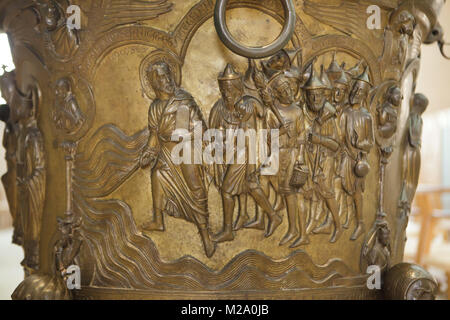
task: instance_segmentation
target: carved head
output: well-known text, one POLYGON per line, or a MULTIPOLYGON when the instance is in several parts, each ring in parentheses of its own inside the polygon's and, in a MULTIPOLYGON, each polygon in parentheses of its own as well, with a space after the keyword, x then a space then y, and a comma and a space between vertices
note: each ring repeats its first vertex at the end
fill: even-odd
POLYGON ((346 72, 342 71, 341 70, 341 74, 339 78, 334 81, 332 96, 334 102, 339 105, 345 102, 347 102, 349 92, 350 80, 350 79, 346 72))
POLYGON ((62 78, 57 81, 56 86, 55 93, 57 98, 62 100, 63 99, 64 99, 72 92, 72 88, 70 80, 66 78, 62 78))
POLYGON ((424 95, 420 93, 418 93, 414 95, 412 107, 412 113, 413 113, 420 115, 424 113, 427 108, 429 104, 429 102, 428 98, 424 95))
POLYGON ((394 87, 389 88, 387 92, 387 96, 386 97, 388 102, 392 104, 392 105, 396 107, 400 106, 401 102, 403 98, 402 93, 400 88, 396 86, 392 86, 394 87))
POLYGON ((173 73, 169 66, 166 62, 157 62, 149 67, 147 71, 147 75, 149 82, 153 88, 158 99, 166 100, 173 96, 176 88, 176 85, 173 73))
POLYGON ((323 107, 325 103, 327 97, 325 92, 327 88, 327 85, 323 83, 321 79, 316 75, 316 71, 312 68, 310 77, 304 87, 306 91, 306 99, 308 107, 311 111, 316 112, 320 112, 323 107))
POLYGON ((354 85, 350 94, 349 101, 351 105, 359 105, 363 103, 364 103, 367 98, 370 86, 369 84, 363 81, 361 81, 357 80, 354 85))
POLYGON ((314 112, 318 112, 321 111, 325 103, 326 97, 324 88, 318 88, 314 89, 310 89, 306 91, 306 96, 307 104, 309 109, 314 112))
POLYGON ((269 59, 266 64, 267 67, 276 70, 285 70, 290 68, 290 59, 285 50, 281 50, 269 59))
POLYGON ((57 5, 53 0, 49 0, 47 5, 45 13, 45 22, 49 31, 53 31, 58 26, 58 22, 61 18, 61 15, 57 5))
POLYGON ((405 34, 409 36, 412 36, 415 26, 415 18, 409 11, 405 10, 399 13, 396 20, 397 29, 401 34, 405 34))
POLYGON ((292 88, 292 84, 288 78, 283 75, 279 75, 270 83, 275 100, 276 99, 283 105, 287 105, 287 106, 291 105, 294 101, 295 99, 294 94, 292 88))
POLYGON ((230 64, 228 64, 223 72, 218 76, 219 87, 222 97, 225 103, 229 107, 234 106, 241 98, 243 94, 244 90, 244 85, 242 79, 242 75, 234 70, 234 67, 230 64))
POLYGON ((339 83, 335 83, 333 90, 333 101, 337 104, 342 104, 347 99, 348 95, 348 86, 344 84, 339 83))

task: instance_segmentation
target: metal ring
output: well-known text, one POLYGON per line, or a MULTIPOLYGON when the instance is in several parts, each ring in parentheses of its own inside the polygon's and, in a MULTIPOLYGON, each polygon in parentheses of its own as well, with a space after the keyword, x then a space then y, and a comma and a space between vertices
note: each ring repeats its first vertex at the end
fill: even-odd
POLYGON ((296 16, 295 8, 292 0, 282 0, 285 13, 285 24, 281 33, 273 43, 269 45, 261 47, 247 47, 242 45, 235 40, 229 31, 226 22, 226 7, 229 0, 217 0, 216 2, 214 18, 215 27, 219 37, 226 47, 237 54, 248 58, 257 59, 269 57, 275 54, 286 46, 291 39, 295 30, 296 16))

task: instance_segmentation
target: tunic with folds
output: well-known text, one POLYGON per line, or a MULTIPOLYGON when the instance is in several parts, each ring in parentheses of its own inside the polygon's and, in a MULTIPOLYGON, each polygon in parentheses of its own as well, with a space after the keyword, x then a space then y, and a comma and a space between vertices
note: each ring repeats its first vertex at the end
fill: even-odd
MULTIPOLYGON (((307 183, 303 188, 306 198, 312 198, 313 200, 330 199, 335 197, 334 186, 336 150, 331 150, 323 145, 308 143, 308 148, 306 154, 306 162, 311 173, 307 183)), ((326 102, 322 110, 319 114, 313 114, 306 105, 304 108, 305 120, 305 128, 306 132, 313 132, 317 135, 330 139, 338 144, 338 134, 334 118, 336 113, 335 108, 330 103, 326 102)))
MULTIPOLYGON (((257 116, 261 116, 264 111, 260 102, 251 96, 245 96, 236 104, 234 112, 227 109, 222 99, 217 102, 212 109, 210 114, 209 123, 210 128, 212 128, 224 130, 223 138, 226 138, 226 129, 240 129, 245 130, 250 129, 257 130, 257 116)), ((235 161, 231 164, 219 164, 214 164, 214 177, 217 187, 222 191, 232 195, 238 195, 247 193, 252 189, 256 188, 260 185, 256 173, 256 164, 249 164, 249 152, 247 144, 243 163, 237 163, 237 156, 233 157, 235 161)))
POLYGON ((177 89, 175 95, 168 101, 163 101, 158 99, 153 102, 149 110, 149 129, 150 133, 149 146, 158 150, 158 160, 153 170, 152 178, 157 179, 164 191, 166 204, 164 209, 169 215, 199 224, 206 224, 208 215, 207 200, 208 196, 204 171, 201 165, 191 164, 187 164, 175 165, 172 159, 172 151, 179 141, 172 141, 172 135, 180 124, 176 114, 181 111, 182 115, 178 114, 186 122, 183 127, 191 133, 194 131, 194 124, 200 122, 205 129, 205 124, 200 109, 193 99, 191 95, 181 89, 177 89))
MULTIPOLYGON (((293 174, 295 164, 300 154, 304 152, 303 145, 305 140, 304 133, 304 117, 302 109, 298 105, 294 104, 288 107, 278 107, 279 112, 285 123, 287 123, 289 134, 280 135, 279 148, 279 171, 276 177, 277 181, 276 185, 278 189, 277 192, 281 194, 290 194, 299 192, 300 191, 290 185, 290 181, 293 174)), ((269 128, 277 129, 281 127, 281 124, 279 120, 272 111, 268 111, 266 116, 267 120, 266 121, 269 128)))
POLYGON ((342 185, 345 191, 351 195, 353 195, 357 190, 364 191, 364 183, 365 179, 356 175, 355 172, 355 167, 359 159, 359 154, 361 153, 365 156, 369 153, 374 143, 374 138, 372 118, 369 112, 364 108, 357 109, 347 108, 344 112, 341 119, 341 128, 343 136, 342 140, 344 144, 344 149, 342 154, 342 158, 340 171, 340 175, 342 179, 342 185))

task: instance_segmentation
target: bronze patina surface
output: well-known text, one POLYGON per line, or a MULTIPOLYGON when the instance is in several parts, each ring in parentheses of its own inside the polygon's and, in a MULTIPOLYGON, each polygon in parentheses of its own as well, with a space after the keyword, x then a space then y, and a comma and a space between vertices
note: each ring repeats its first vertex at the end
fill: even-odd
POLYGON ((432 298, 437 285, 421 267, 402 264, 405 231, 419 175, 422 119, 429 100, 415 91, 422 42, 438 42, 443 50, 442 32, 437 19, 443 0, 414 1, 268 0, 223 1, 205 0, 138 1, 104 0, 0 0, 0 29, 8 33, 16 69, 1 76, 2 95, 7 102, 0 113, 6 125, 4 143, 9 171, 2 177, 14 222, 14 242, 25 249, 24 266, 27 276, 13 294, 14 299, 90 299, 103 298, 168 299, 223 298, 270 299, 409 299, 432 298), (272 132, 268 140, 255 139, 270 155, 277 154, 278 170, 268 175, 268 158, 250 159, 251 140, 244 139, 244 155, 241 162, 229 163, 223 159, 242 155, 235 150, 221 154, 206 141, 224 141, 228 130, 251 130, 272 132), (379 266, 384 290, 370 290, 366 284, 368 266, 379 266), (200 148, 200 162, 178 163, 173 156, 182 138, 192 148, 182 153, 195 159, 200 148), (81 290, 70 291, 67 287, 68 268, 77 264, 81 271, 81 290), (378 6, 381 25, 369 29, 370 5, 378 6), (68 28, 73 13, 66 12, 73 4, 79 8, 80 28, 68 28), (206 130, 214 129, 214 140, 204 138, 206 130), (205 154, 211 155, 213 162, 205 162, 205 154))

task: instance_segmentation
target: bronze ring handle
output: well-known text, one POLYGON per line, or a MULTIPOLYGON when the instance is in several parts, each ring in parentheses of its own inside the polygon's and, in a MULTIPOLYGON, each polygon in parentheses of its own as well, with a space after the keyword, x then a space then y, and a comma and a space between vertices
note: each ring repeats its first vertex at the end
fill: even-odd
POLYGON ((275 54, 286 46, 292 37, 295 29, 296 17, 296 11, 292 0, 281 0, 284 8, 286 21, 281 33, 273 43, 269 45, 261 47, 246 47, 236 41, 229 31, 226 22, 226 7, 229 0, 217 0, 215 8, 214 19, 215 27, 219 37, 226 47, 237 54, 248 58, 257 59, 268 57, 275 54))

